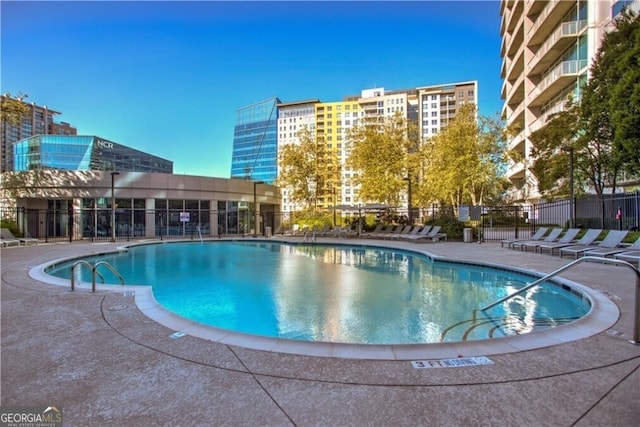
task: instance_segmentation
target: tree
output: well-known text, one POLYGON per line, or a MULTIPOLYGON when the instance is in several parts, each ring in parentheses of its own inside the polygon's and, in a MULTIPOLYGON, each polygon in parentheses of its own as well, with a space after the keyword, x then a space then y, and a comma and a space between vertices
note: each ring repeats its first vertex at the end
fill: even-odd
POLYGON ((606 34, 594 61, 591 71, 591 78, 585 87, 581 102, 581 125, 586 139, 607 149, 608 160, 606 164, 609 183, 615 192, 616 180, 620 171, 624 170, 632 174, 640 173, 640 106, 640 18, 629 12, 625 12, 615 23, 615 30, 606 34))
POLYGON ((398 205, 400 201, 400 195, 407 186, 405 179, 417 176, 419 165, 420 136, 416 125, 408 122, 402 115, 398 113, 391 117, 384 118, 382 122, 370 123, 365 123, 352 128, 348 136, 349 156, 347 160, 347 165, 357 172, 353 179, 353 183, 360 186, 359 193, 359 201, 364 202, 377 202, 392 205, 398 205))
POLYGON ((432 201, 449 203, 456 207, 462 204, 479 205, 503 193, 507 185, 504 175, 505 151, 505 128, 501 121, 484 117, 477 118, 477 110, 475 105, 467 104, 459 108, 454 119, 437 135, 428 140, 421 151, 424 165, 424 174, 417 192, 418 199, 423 205, 432 201))
POLYGON ((29 112, 29 108, 24 101, 29 95, 20 94, 13 98, 10 93, 0 96, 0 120, 3 124, 6 123, 14 126, 18 126, 21 124, 22 116, 29 112))
POLYGON ((310 130, 306 128, 298 132, 299 144, 286 144, 280 148, 279 159, 279 170, 277 184, 282 187, 291 189, 291 199, 296 203, 303 203, 309 208, 316 208, 319 200, 332 193, 333 189, 337 187, 340 180, 340 170, 336 153, 328 149, 326 144, 311 134, 310 130))
POLYGON ((542 195, 549 199, 568 197, 570 193, 569 184, 569 177, 571 172, 568 167, 572 155, 574 162, 574 189, 579 193, 588 185, 598 194, 602 194, 607 187, 615 188, 615 182, 620 166, 612 152, 609 138, 604 134, 587 136, 581 128, 580 113, 580 105, 569 102, 565 110, 552 116, 545 126, 533 133, 530 138, 534 144, 532 152, 533 164, 530 169, 538 181, 538 189, 542 195))
POLYGON ((640 56, 640 22, 637 17, 625 13, 615 24, 616 30, 606 34, 591 69, 591 78, 582 90, 582 97, 579 104, 569 102, 565 111, 554 115, 543 127, 532 134, 530 139, 535 143, 532 155, 534 162, 531 170, 538 180, 538 188, 541 194, 548 198, 565 197, 569 194, 568 187, 569 170, 567 166, 570 154, 574 156, 576 188, 578 192, 588 185, 600 196, 608 189, 615 193, 622 170, 637 175, 640 171, 640 119, 640 68, 637 61, 640 56))

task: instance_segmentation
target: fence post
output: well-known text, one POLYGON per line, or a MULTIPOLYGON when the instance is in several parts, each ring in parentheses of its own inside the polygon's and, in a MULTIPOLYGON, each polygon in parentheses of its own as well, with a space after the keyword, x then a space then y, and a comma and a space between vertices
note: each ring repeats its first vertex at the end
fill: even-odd
POLYGON ((515 224, 515 237, 516 239, 519 238, 519 227, 518 229, 519 217, 520 213, 519 210, 519 206, 516 205, 515 208, 515 214, 514 218, 515 224))

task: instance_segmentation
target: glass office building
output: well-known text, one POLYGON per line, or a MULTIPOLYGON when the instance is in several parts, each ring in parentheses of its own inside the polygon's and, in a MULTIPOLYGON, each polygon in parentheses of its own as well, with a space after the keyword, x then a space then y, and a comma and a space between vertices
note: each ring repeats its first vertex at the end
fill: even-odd
POLYGON ((262 181, 269 184, 273 184, 277 176, 277 128, 278 110, 277 106, 280 102, 279 98, 274 97, 237 110, 232 156, 231 173, 231 178, 244 178, 256 181, 262 181))
POLYGON ((15 171, 45 170, 49 169, 86 171, 91 170, 108 170, 140 172, 173 173, 173 162, 96 136, 38 135, 16 142, 13 147, 14 159, 14 167, 15 171))

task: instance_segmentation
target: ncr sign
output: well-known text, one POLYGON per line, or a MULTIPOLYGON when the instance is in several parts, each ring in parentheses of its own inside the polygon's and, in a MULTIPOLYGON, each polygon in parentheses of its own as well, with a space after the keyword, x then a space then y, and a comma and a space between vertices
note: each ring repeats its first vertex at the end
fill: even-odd
POLYGON ((106 149, 113 150, 114 148, 114 143, 112 143, 112 142, 100 139, 97 139, 96 144, 97 142, 98 147, 106 149))

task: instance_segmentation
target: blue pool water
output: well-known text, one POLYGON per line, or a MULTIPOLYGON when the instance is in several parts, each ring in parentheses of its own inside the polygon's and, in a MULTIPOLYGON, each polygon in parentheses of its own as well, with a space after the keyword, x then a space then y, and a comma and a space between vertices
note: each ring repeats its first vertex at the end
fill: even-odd
MULTIPOLYGON (((502 269, 433 260, 417 253, 361 246, 290 245, 274 242, 218 242, 176 243, 135 246, 126 251, 85 259, 92 263, 105 259, 123 275, 127 285, 150 285, 157 300, 163 307, 181 316, 215 327, 256 335, 310 341, 375 344, 411 344, 474 340, 520 334, 569 322, 586 314, 590 308, 589 301, 581 295, 550 283, 538 286, 478 316, 474 323, 473 311, 515 291, 536 279, 502 269)), ((69 279, 73 260, 50 267, 46 273, 69 279)), ((91 282, 88 268, 76 268, 76 280, 91 282)), ((99 270, 107 283, 119 284, 107 268, 99 270)))

